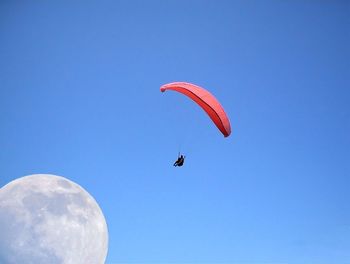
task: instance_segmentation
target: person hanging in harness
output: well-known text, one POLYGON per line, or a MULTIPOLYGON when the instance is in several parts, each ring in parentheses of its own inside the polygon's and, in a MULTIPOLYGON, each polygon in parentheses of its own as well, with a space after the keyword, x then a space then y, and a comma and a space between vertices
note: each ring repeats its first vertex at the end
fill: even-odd
POLYGON ((173 165, 173 166, 177 167, 178 165, 179 167, 183 166, 185 160, 185 156, 181 155, 179 155, 177 159, 173 165))

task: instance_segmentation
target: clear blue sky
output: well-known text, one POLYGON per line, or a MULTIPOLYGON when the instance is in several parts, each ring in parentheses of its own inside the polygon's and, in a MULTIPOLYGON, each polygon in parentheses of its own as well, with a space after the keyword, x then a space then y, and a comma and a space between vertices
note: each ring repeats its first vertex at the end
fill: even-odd
POLYGON ((218 0, 126 1, 0 1, 0 186, 18 177, 36 173, 50 173, 64 176, 80 184, 96 198, 106 216, 110 237, 107 263, 231 263, 350 264, 350 69, 350 1, 228 1, 218 0), (231 119, 232 133, 229 138, 223 138, 202 111, 188 99, 174 92, 160 93, 159 86, 171 81, 187 81, 206 87, 221 101, 231 119), (188 157, 183 168, 171 167, 179 149, 188 157))

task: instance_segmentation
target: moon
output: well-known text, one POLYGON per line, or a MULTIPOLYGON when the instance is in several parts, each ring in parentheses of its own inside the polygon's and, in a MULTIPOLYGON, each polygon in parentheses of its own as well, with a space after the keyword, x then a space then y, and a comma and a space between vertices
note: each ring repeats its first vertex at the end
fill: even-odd
POLYGON ((108 234, 107 225, 103 213, 94 198, 79 185, 63 177, 46 174, 34 174, 17 179, 0 188, 0 263, 9 264, 15 263, 38 264, 101 264, 105 262, 108 246, 108 234))

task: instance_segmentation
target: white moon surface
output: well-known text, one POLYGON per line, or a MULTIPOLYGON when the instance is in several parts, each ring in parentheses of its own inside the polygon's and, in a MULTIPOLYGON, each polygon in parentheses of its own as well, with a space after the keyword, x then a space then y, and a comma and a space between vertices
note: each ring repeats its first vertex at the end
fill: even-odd
POLYGON ((100 208, 92 196, 76 183, 59 176, 44 174, 36 174, 14 180, 0 189, 0 263, 5 264, 89 264, 101 264, 105 262, 108 246, 108 233, 106 221, 100 208))

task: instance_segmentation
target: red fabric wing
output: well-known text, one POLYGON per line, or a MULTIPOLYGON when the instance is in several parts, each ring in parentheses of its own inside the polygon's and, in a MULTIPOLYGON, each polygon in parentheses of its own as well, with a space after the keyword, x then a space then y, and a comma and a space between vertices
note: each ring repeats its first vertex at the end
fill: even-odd
POLYGON ((189 97, 195 102, 206 112, 217 127, 222 133, 226 137, 230 136, 231 130, 230 122, 223 108, 216 98, 210 93, 206 90, 196 85, 184 82, 175 82, 173 83, 166 84, 160 87, 161 92, 165 92, 167 90, 171 90, 179 92, 189 97))

